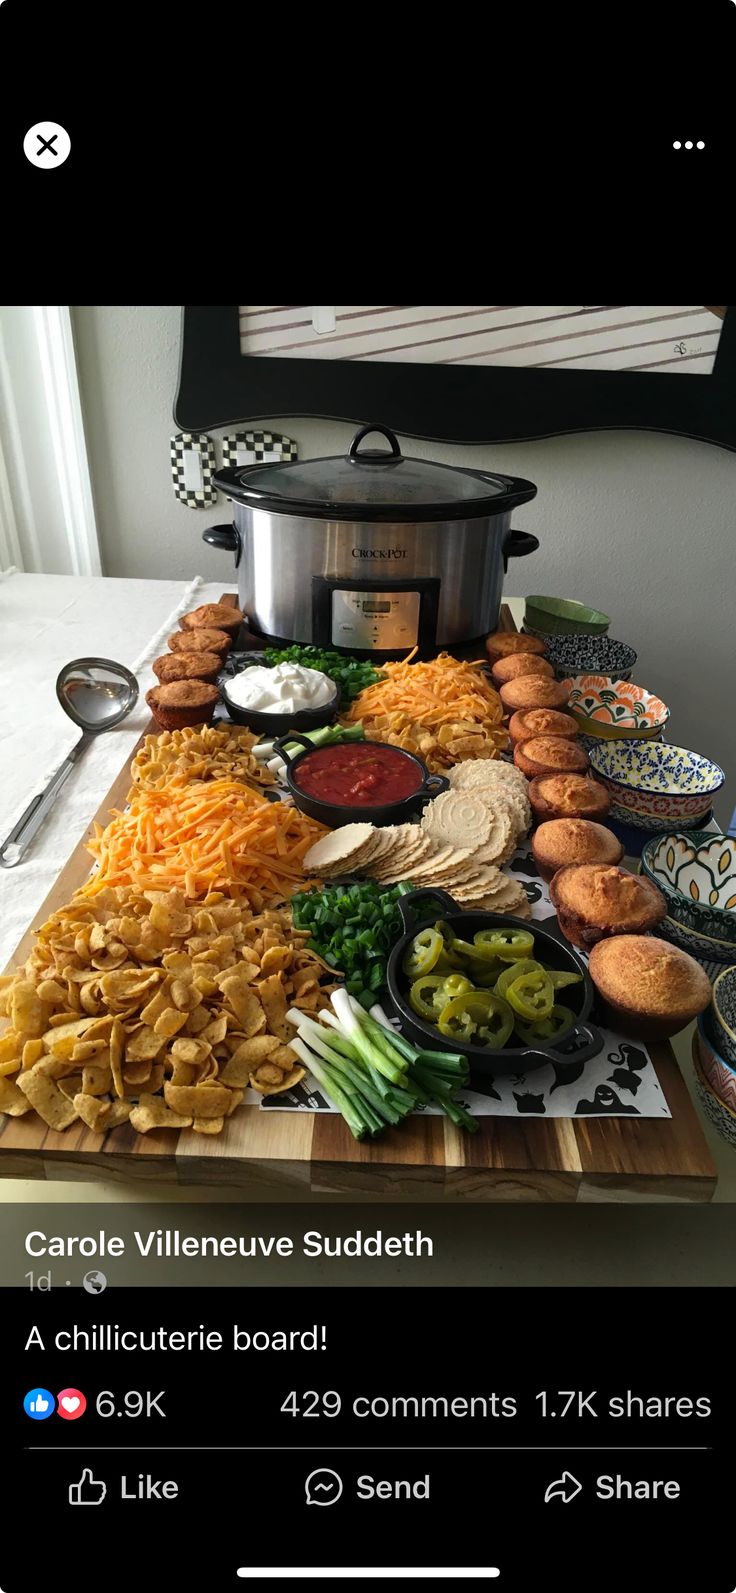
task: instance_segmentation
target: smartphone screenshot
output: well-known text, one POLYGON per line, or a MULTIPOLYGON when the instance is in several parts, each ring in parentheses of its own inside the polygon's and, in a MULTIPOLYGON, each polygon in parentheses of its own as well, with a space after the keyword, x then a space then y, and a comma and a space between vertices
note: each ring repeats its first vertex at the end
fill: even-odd
POLYGON ((736 1194, 736 797, 733 508, 736 485, 736 306, 673 301, 726 298, 736 4, 449 16, 345 17, 55 7, 0 0, 3 299, 69 299, 72 303, 0 303, 0 1401, 6 1479, 0 1593, 35 1593, 70 1578, 78 1593, 409 1583, 606 1593, 732 1593, 734 1222, 736 1194), (670 303, 270 305, 270 297, 460 297, 573 299, 580 290, 670 303), (229 296, 264 305, 121 302, 229 296))

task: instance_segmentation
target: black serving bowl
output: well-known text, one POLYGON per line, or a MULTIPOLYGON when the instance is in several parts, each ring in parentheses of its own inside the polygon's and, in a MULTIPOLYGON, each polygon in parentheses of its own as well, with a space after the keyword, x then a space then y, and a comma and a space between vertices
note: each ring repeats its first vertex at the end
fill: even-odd
POLYGON ((588 1019, 594 1000, 594 988, 585 963, 570 946, 552 932, 509 915, 463 911, 447 892, 429 886, 400 897, 398 906, 406 931, 390 952, 387 968, 387 984, 390 997, 403 1032, 417 1045, 424 1048, 460 1053, 469 1059, 472 1075, 485 1079, 528 1072, 554 1062, 578 1064, 597 1054, 603 1046, 603 1035, 588 1019), (463 1045, 447 1039, 434 1025, 419 1018, 407 1002, 407 978, 401 967, 406 948, 416 934, 436 921, 439 915, 462 939, 469 940, 481 929, 530 928, 542 962, 553 969, 581 974, 582 983, 565 988, 562 999, 576 1015, 576 1024, 561 1039, 558 1045, 540 1043, 535 1046, 507 1046, 495 1051, 483 1046, 463 1045), (442 911, 422 918, 416 910, 423 902, 439 904, 442 911))
MULTIPOLYGON (((334 722, 339 709, 341 693, 339 685, 335 685, 333 697, 320 707, 289 714, 282 712, 259 711, 243 708, 232 701, 228 692, 228 686, 231 680, 244 671, 242 667, 235 672, 224 669, 218 677, 218 683, 224 705, 228 715, 235 723, 243 725, 262 737, 285 736, 288 740, 290 731, 303 731, 312 730, 334 722)), ((265 661, 254 656, 252 663, 265 661)))
POLYGON ((377 826, 400 824, 416 816, 427 802, 449 787, 449 781, 443 776, 431 774, 424 763, 413 755, 388 743, 372 742, 371 746, 384 747, 415 765, 421 776, 421 781, 416 790, 397 802, 382 806, 364 806, 331 804, 307 795, 298 785, 298 769, 303 759, 318 750, 304 737, 288 733, 274 742, 274 752, 284 760, 287 786, 296 806, 307 815, 329 828, 335 829, 351 823, 370 823, 377 826), (293 756, 286 751, 285 745, 300 740, 305 750, 293 756))

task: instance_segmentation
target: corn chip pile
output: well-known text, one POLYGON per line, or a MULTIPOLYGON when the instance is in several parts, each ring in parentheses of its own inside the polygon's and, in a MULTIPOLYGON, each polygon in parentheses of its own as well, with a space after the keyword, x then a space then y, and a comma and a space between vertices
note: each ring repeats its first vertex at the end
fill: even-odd
POLYGON ((246 905, 215 891, 193 904, 180 893, 103 888, 92 899, 80 894, 43 924, 24 970, 0 981, 0 1008, 11 1021, 0 1041, 0 1110, 17 1117, 34 1108, 50 1129, 61 1130, 78 1121, 101 1134, 127 1121, 141 1134, 156 1128, 191 1129, 204 1134, 218 1134, 250 1085, 265 1095, 288 1089, 305 1075, 288 1043, 293 1031, 285 1016, 289 1005, 313 1012, 325 1005, 337 982, 333 971, 303 944, 309 935, 293 929, 289 910, 254 913, 246 905))

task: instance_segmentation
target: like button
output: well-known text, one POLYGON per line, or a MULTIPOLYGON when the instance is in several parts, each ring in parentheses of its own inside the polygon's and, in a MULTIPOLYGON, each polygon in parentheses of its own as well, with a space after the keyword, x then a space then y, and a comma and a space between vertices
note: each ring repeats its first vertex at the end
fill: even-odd
POLYGON ((70 1505, 100 1505, 106 1496, 106 1483, 94 1479, 91 1469, 84 1468, 79 1482, 69 1486, 68 1495, 70 1505))
POLYGON ((43 1421, 52 1415, 56 1407, 56 1402, 52 1393, 46 1389, 40 1388, 34 1388, 27 1393, 23 1402, 24 1411, 32 1420, 43 1421))

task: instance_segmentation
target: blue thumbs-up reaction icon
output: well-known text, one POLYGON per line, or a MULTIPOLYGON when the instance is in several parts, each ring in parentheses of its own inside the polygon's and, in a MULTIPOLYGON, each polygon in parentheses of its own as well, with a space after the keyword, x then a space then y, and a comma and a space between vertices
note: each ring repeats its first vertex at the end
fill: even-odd
POLYGON ((46 1419, 54 1413, 56 1403, 54 1395, 46 1389, 40 1388, 34 1388, 27 1393, 23 1402, 24 1411, 32 1420, 41 1421, 46 1419))

